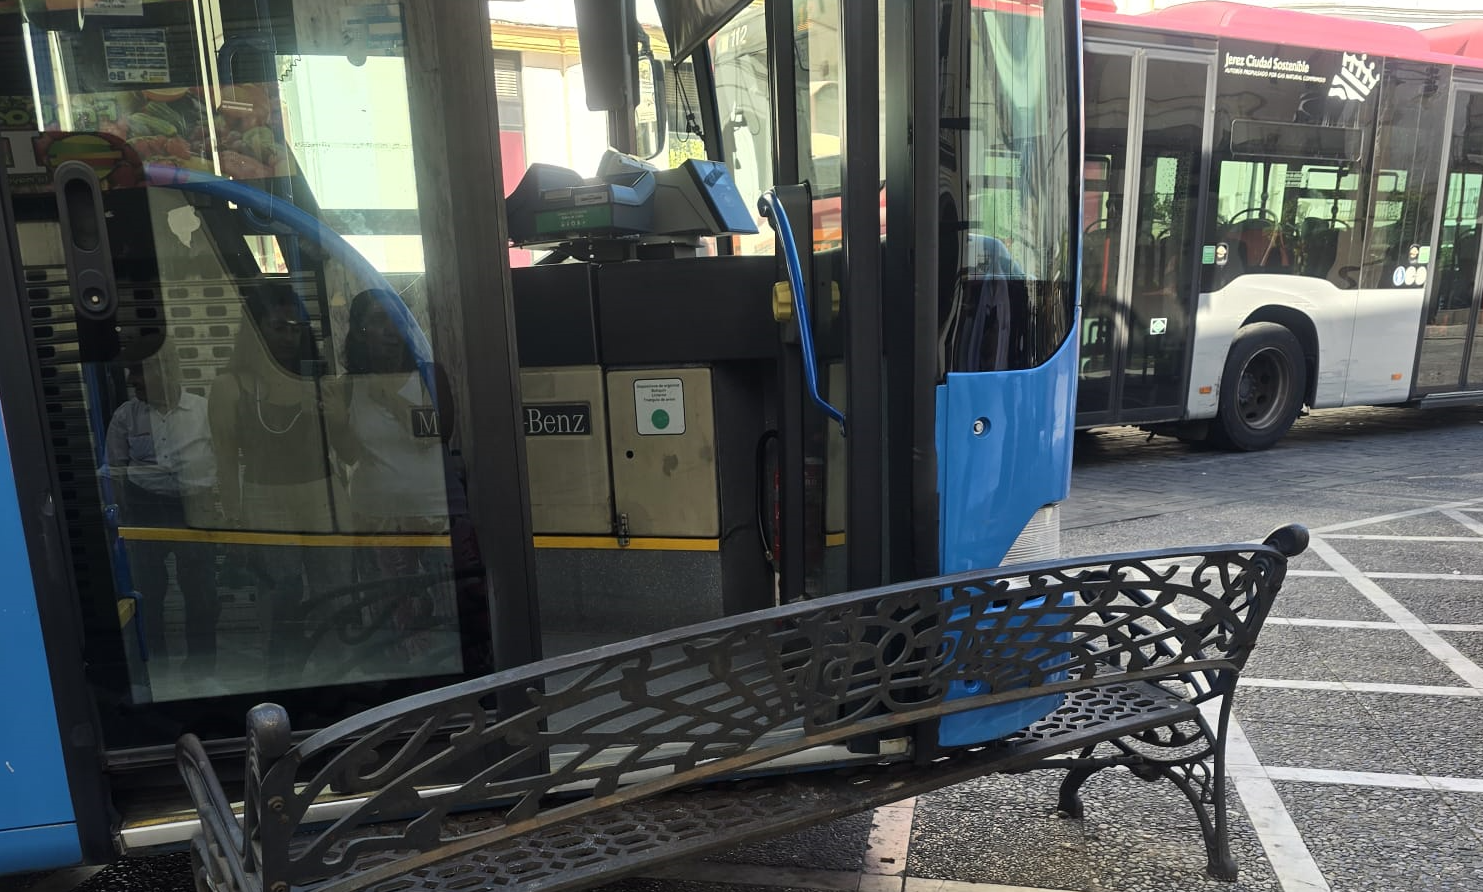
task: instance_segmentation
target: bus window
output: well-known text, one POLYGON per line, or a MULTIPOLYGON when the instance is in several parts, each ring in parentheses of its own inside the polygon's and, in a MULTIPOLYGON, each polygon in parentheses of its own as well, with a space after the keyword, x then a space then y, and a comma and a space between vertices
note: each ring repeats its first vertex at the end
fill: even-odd
POLYGON ((1087 91, 1086 148, 1083 217, 1083 315, 1077 409, 1079 413, 1105 411, 1111 407, 1115 366, 1117 304, 1126 167, 1128 160, 1128 97, 1131 86, 1131 56, 1088 53, 1085 59, 1087 91))
POLYGON ((1206 104, 1206 64, 1149 57, 1145 67, 1141 143, 1138 147, 1138 192, 1130 232, 1133 263, 1125 275, 1126 329, 1121 402, 1124 411, 1141 411, 1179 405, 1183 398, 1184 341, 1189 327, 1196 244, 1198 184, 1202 173, 1201 135, 1206 104))
MULTIPOLYGON (((773 186, 773 153, 767 30, 763 0, 755 0, 717 32, 710 42, 712 71, 721 126, 721 141, 723 152, 741 194, 749 198, 760 195, 773 186)), ((766 225, 759 225, 758 235, 733 236, 736 252, 745 254, 772 253, 775 239, 766 225)))
POLYGON ((1217 186, 1217 241, 1226 245, 1222 283, 1250 273, 1293 275, 1324 279, 1341 289, 1358 288, 1363 259, 1363 220, 1356 217, 1362 202, 1361 177, 1353 168, 1295 162, 1227 160, 1220 163, 1217 186))
POLYGON ((1045 97, 1064 87, 1043 77, 1047 50, 1043 19, 1036 4, 1025 4, 1025 14, 1004 14, 975 7, 966 51, 972 64, 979 66, 968 81, 961 108, 943 107, 943 121, 963 116, 965 131, 961 137, 943 137, 955 149, 957 206, 945 205, 940 226, 942 272, 939 281, 945 299, 941 357, 945 371, 978 371, 1033 368, 1049 360, 1070 332, 1077 297, 1068 287, 1072 259, 1066 255, 1067 207, 1055 199, 1070 189, 1060 157, 1065 150, 1063 123, 1052 114, 1045 97))
POLYGON ((1444 142, 1448 71, 1437 66, 1387 59, 1385 71, 1385 89, 1379 111, 1371 217, 1375 221, 1368 256, 1377 259, 1361 272, 1362 288, 1408 287, 1403 276, 1400 282, 1395 282, 1394 269, 1404 266, 1434 268, 1430 254, 1433 221, 1439 187, 1435 148, 1444 142), (1416 246, 1416 258, 1411 257, 1412 246, 1416 246))
POLYGON ((1480 230, 1483 224, 1483 138, 1483 93, 1459 90, 1455 99, 1451 138, 1446 141, 1446 175, 1436 262, 1431 265, 1434 273, 1417 372, 1417 386, 1432 391, 1476 388, 1483 377, 1483 348, 1477 337, 1478 274, 1480 250, 1480 230))
MULTIPOLYGON (((606 113, 588 107, 574 4, 569 0, 539 3, 495 2, 490 4, 501 134, 502 163, 506 193, 512 192, 532 163, 545 163, 592 177, 611 142, 606 113)), ((672 63, 654 0, 639 0, 636 12, 650 51, 664 73, 664 84, 655 86, 649 65, 640 64, 641 98, 635 113, 638 156, 659 169, 674 169, 688 159, 707 157, 699 125, 699 103, 692 62, 672 63), (654 101, 665 102, 665 133, 653 132, 658 119, 654 101)), ((512 266, 527 266, 544 253, 519 249, 511 250, 512 266)))
MULTIPOLYGON (((1365 262, 1365 212, 1368 208, 1370 147, 1376 104, 1366 91, 1352 95, 1331 90, 1318 78, 1275 78, 1230 62, 1219 81, 1214 150, 1216 166, 1210 215, 1216 262, 1204 266, 1203 291, 1217 290, 1246 274, 1288 275, 1323 280, 1340 289, 1358 289, 1365 262)), ((1285 63, 1305 72, 1329 69, 1332 53, 1266 45, 1222 43, 1222 55, 1227 59, 1282 57, 1285 63)))

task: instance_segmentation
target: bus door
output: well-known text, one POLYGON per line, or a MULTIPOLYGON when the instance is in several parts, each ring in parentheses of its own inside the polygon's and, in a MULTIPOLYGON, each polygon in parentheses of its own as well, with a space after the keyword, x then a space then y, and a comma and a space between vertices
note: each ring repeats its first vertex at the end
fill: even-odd
POLYGON ((1416 376, 1418 392, 1483 391, 1483 339, 1480 335, 1480 301, 1483 297, 1483 280, 1480 276, 1479 234, 1483 223, 1483 118, 1483 84, 1469 85, 1459 80, 1453 93, 1449 129, 1443 157, 1445 192, 1438 215, 1435 263, 1431 265, 1431 283, 1416 376))
POLYGON ((1140 423, 1177 418, 1183 410, 1188 379, 1188 350, 1201 260, 1198 224, 1207 171, 1214 68, 1207 54, 1143 49, 1097 43, 1086 54, 1086 135, 1083 264, 1083 306, 1077 425, 1140 423))
POLYGON ((539 588, 541 645, 549 655, 882 581, 881 328, 878 279, 881 203, 875 58, 848 63, 846 34, 864 35, 854 53, 877 51, 876 9, 864 17, 849 3, 759 2, 691 17, 678 2, 562 3, 493 5, 493 41, 519 73, 515 102, 525 113, 514 142, 524 161, 508 206, 516 252, 513 277, 539 588), (551 175, 657 189, 650 216, 552 225, 536 213, 541 178, 551 175), (807 327, 792 299, 787 264, 757 201, 776 186, 784 203, 806 284, 807 327), (740 208, 740 219, 678 212, 705 207, 691 179, 694 172, 740 208), (614 96, 606 87, 627 63, 640 66, 642 96, 614 96), (866 112, 846 116, 852 87, 844 72, 859 70, 866 112), (857 228, 863 246, 843 260, 857 228), (851 137, 869 151, 841 152, 851 137), (624 32, 641 51, 627 57, 624 32))
MULTIPOLYGON (((0 5, 0 101, 8 225, 0 245, 17 252, 25 285, 0 284, 8 364, 1 385, 9 440, 46 451, 19 481, 27 523, 52 524, 34 567, 47 657, 11 683, 51 677, 78 798, 99 764, 107 767, 127 846, 151 844, 150 827, 131 828, 130 796, 178 790, 172 745, 184 730, 218 742, 241 738, 244 711, 265 699, 285 704, 299 728, 315 728, 401 695, 530 660, 530 545, 505 252, 488 248, 504 239, 486 3, 285 3, 268 6, 248 0, 68 6, 29 1, 0 5)), ((96 799, 73 809, 91 859, 109 857, 108 814, 96 799)))

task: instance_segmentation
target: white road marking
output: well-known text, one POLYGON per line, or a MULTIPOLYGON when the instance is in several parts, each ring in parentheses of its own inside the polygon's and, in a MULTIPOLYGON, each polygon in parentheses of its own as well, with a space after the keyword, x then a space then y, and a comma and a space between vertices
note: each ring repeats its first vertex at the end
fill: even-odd
POLYGON ((1471 543, 1483 543, 1483 537, 1467 536, 1411 535, 1377 534, 1339 534, 1325 534, 1325 538, 1337 540, 1353 540, 1376 541, 1471 543))
POLYGON ((1483 779, 1373 772, 1366 772, 1290 767, 1265 767, 1265 775, 1273 780, 1342 785, 1376 787, 1391 789, 1419 789, 1443 792, 1483 793, 1483 779))
POLYGON ((1395 623, 1382 621, 1338 620, 1296 617, 1269 617, 1266 621, 1267 625, 1315 627, 1323 628, 1350 629, 1394 630, 1399 628, 1395 623))
MULTIPOLYGON (((1416 580, 1444 580, 1452 582, 1483 582, 1483 574, 1436 573, 1375 571, 1367 571, 1366 575, 1372 578, 1381 579, 1416 580)), ((1288 570, 1287 577, 1324 578, 1344 578, 1338 571, 1300 570, 1288 570)))
MULTIPOLYGON (((1267 625, 1299 626, 1319 628, 1348 629, 1397 630, 1403 628, 1395 622, 1376 621, 1342 620, 1301 617, 1269 617, 1266 621, 1267 625)), ((1428 623, 1428 627, 1437 631, 1472 633, 1483 632, 1483 624, 1459 623, 1428 623)))
MULTIPOLYGON (((1305 843, 1266 770, 1262 765, 1238 721, 1232 715, 1228 727, 1226 768, 1283 892, 1330 892, 1330 887, 1305 843)), ((1201 707, 1213 727, 1218 720, 1217 702, 1211 701, 1201 707)))
POLYGON ((872 825, 864 858, 864 873, 903 877, 905 874, 916 801, 914 797, 901 802, 875 809, 872 818, 872 825))
POLYGON ((1472 582, 1483 581, 1483 574, 1439 573, 1417 573, 1377 571, 1367 573, 1368 577, 1380 579, 1415 580, 1436 580, 1472 582))
POLYGON ((1434 505, 1330 525, 1325 527, 1310 530, 1310 535, 1325 535, 1357 527, 1373 525, 1435 512, 1441 510, 1457 509, 1472 510, 1482 499, 1471 499, 1461 501, 1434 505))
POLYGON ((1281 679, 1241 677, 1238 682, 1238 688, 1250 687, 1257 688, 1399 694, 1422 696, 1447 696, 1468 698, 1483 697, 1483 690, 1471 687, 1415 685, 1411 684, 1354 682, 1296 679, 1281 679))
POLYGON ((1472 687, 1483 688, 1483 669, 1442 638, 1324 540, 1315 536, 1310 540, 1310 550, 1343 575, 1350 584, 1390 617, 1429 652, 1472 687))
POLYGON ((1444 509, 1441 513, 1483 537, 1483 522, 1460 511, 1452 509, 1444 509))

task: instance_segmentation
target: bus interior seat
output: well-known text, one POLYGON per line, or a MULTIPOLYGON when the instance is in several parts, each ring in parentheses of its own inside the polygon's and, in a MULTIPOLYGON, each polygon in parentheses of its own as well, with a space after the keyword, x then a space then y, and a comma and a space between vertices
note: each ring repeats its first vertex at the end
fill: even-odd
POLYGON ((1116 229, 1104 220, 1101 225, 1085 231, 1083 241, 1083 280, 1087 288, 1102 296, 1111 295, 1116 286, 1117 253, 1120 249, 1116 229))
POLYGON ((1301 273, 1306 276, 1317 277, 1327 277, 1336 263, 1340 237, 1340 229, 1334 226, 1328 221, 1314 217, 1304 218, 1301 230, 1305 253, 1301 273))
POLYGON ((1378 264, 1388 271, 1396 265, 1406 263, 1403 253, 1403 246, 1398 243, 1399 226, 1394 222, 1373 224, 1369 229, 1365 245, 1365 264, 1378 264))
POLYGON ((1248 219, 1233 226, 1228 238, 1233 256, 1239 260, 1243 271, 1253 271, 1279 273, 1288 272, 1291 267, 1291 258, 1280 228, 1275 222, 1262 219, 1248 219))
POLYGON ((1455 237, 1450 255, 1438 273, 1442 280, 1438 284, 1438 309, 1465 309, 1471 306, 1473 295, 1473 277, 1478 258, 1480 245, 1480 231, 1475 228, 1461 233, 1455 237))
POLYGON ((1170 276, 1172 269, 1178 265, 1170 261, 1178 258, 1171 257, 1170 250, 1173 243, 1172 235, 1167 234, 1140 239, 1135 267, 1135 277, 1138 287, 1144 291, 1157 291, 1171 286, 1170 276))
POLYGON ((1107 371, 1111 366, 1113 308, 1119 243, 1116 228, 1104 220, 1083 233, 1083 312, 1085 317, 1081 347, 1081 365, 1083 374, 1107 371))
POLYGON ((1362 247, 1360 236, 1354 228, 1333 228, 1333 253, 1324 277, 1337 287, 1344 289, 1357 288, 1361 265, 1359 258, 1359 252, 1362 247))

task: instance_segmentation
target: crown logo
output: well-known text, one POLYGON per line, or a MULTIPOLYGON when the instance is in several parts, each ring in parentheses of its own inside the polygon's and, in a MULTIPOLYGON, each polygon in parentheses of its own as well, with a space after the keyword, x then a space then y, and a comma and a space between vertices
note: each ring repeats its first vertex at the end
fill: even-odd
POLYGON ((1375 62, 1368 60, 1368 54, 1356 54, 1344 52, 1340 71, 1333 77, 1328 95, 1348 101, 1364 101, 1377 85, 1379 78, 1375 62))

